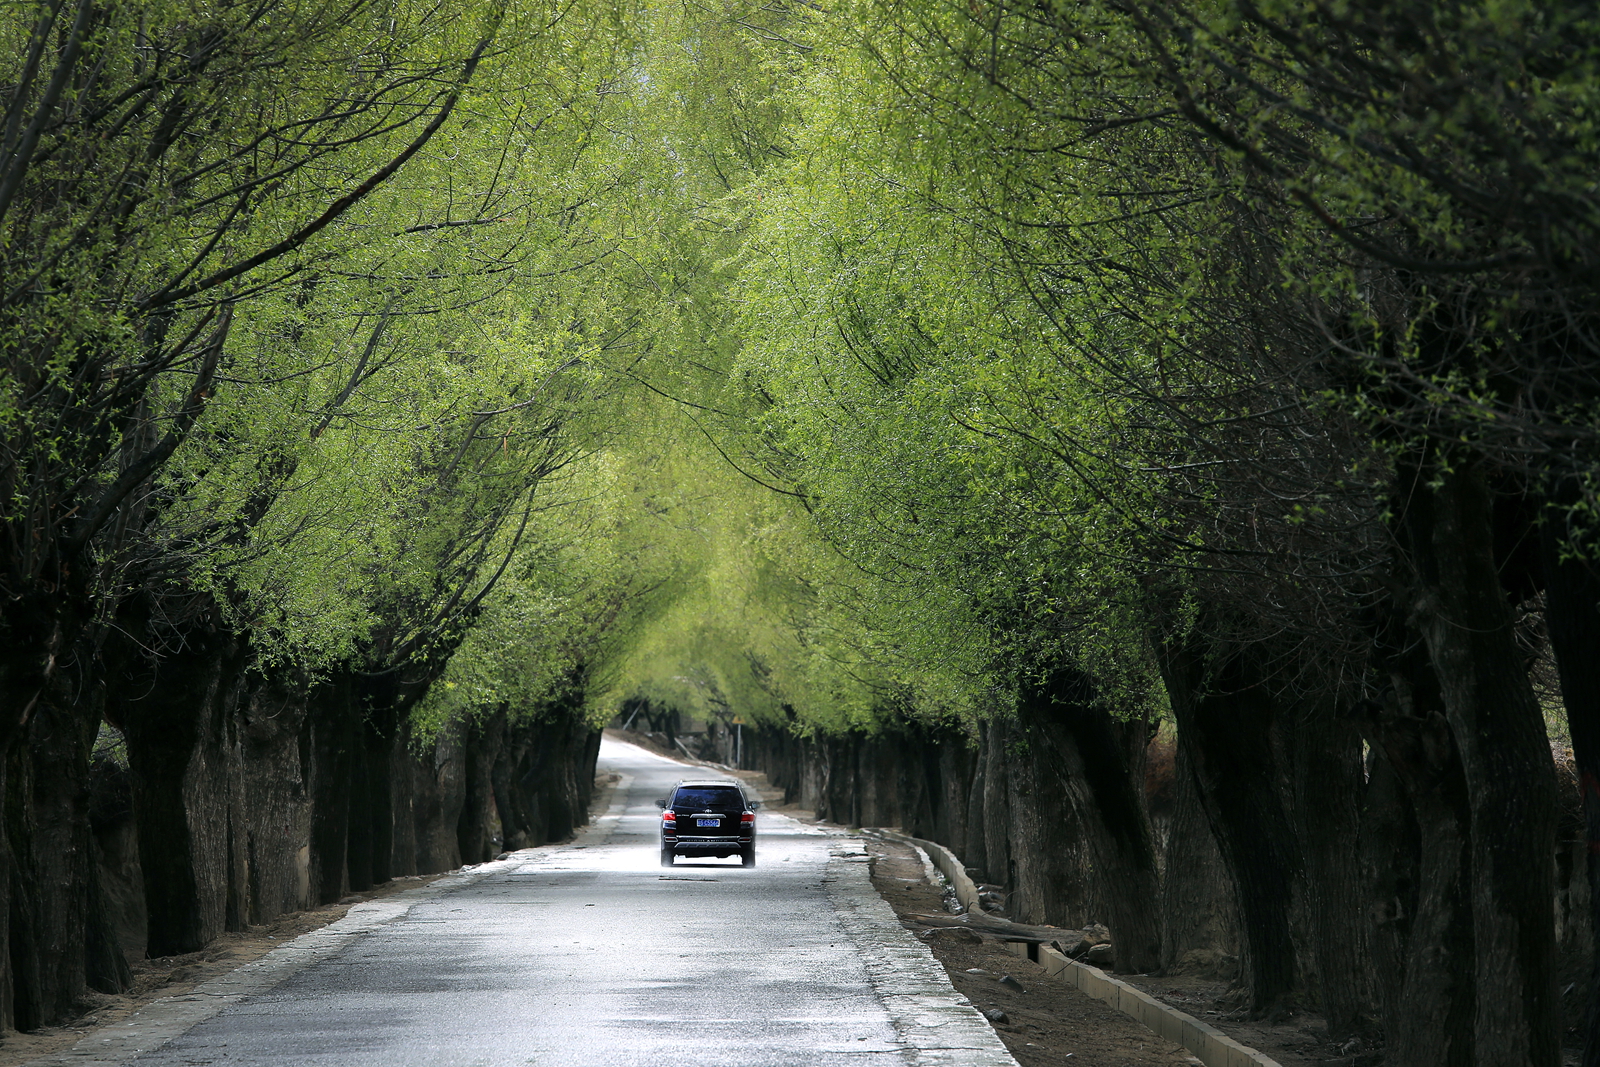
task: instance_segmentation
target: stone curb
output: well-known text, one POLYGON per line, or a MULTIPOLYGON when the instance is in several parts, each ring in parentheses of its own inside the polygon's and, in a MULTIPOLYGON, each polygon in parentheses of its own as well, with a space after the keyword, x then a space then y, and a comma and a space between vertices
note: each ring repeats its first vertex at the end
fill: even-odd
POLYGON ((842 836, 830 846, 825 879, 836 917, 855 948, 869 980, 899 1037, 907 1062, 915 1067, 1017 1067, 1017 1062, 988 1021, 952 984, 946 971, 928 948, 900 923, 893 910, 872 885, 868 871, 868 857, 859 837, 842 836))
MULTIPOLYGON (((1048 946, 1038 945, 1036 958, 1026 943, 1004 942, 1005 949, 1015 955, 1035 960, 1048 974, 1062 978, 1084 992, 1134 1018, 1159 1035, 1185 1047, 1208 1067, 1280 1067, 1277 1061, 1234 1040, 1213 1027, 1090 965, 1081 963, 1048 946)), ((923 850, 949 882, 961 903, 970 911, 979 908, 977 888, 953 853, 943 845, 877 827, 871 832, 923 850)))

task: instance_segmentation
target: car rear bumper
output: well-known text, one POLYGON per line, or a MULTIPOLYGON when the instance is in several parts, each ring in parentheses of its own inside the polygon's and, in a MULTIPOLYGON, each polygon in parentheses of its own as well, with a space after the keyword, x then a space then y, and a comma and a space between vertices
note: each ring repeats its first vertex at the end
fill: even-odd
POLYGON ((753 837, 688 838, 679 836, 676 840, 663 840, 662 849, 670 848, 679 853, 726 853, 739 850, 753 843, 753 837))

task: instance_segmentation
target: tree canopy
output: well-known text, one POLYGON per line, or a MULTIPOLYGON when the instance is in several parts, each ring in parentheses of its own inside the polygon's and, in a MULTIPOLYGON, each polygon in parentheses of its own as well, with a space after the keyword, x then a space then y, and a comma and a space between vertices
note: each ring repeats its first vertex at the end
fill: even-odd
MULTIPOLYGON (((1213 701, 1269 693, 1275 715, 1362 723, 1369 751, 1438 728, 1463 779, 1478 981, 1515 955, 1533 986, 1550 946, 1510 872, 1549 856, 1554 822, 1515 842, 1493 828, 1553 800, 1551 725, 1600 770, 1600 684, 1577 637, 1595 604, 1596 486, 1597 16, 1577 3, 1299 0, 980 2, 438 4, 33 0, 0 13, 0 501, 0 683, 7 695, 0 740, 17 747, 39 713, 95 727, 102 713, 68 695, 88 675, 237 641, 256 685, 358 680, 423 743, 491 715, 530 721, 574 705, 599 724, 630 698, 811 737, 920 724, 975 738, 986 724, 1077 701, 1117 721, 1173 720, 1199 746, 1213 701), (1555 650, 1560 693, 1528 674, 1555 650)), ((1554 1062, 1549 989, 1467 1027, 1486 1062, 1554 1062)), ((1264 965, 1254 972, 1256 1007, 1278 994, 1264 965)), ((1246 918, 1256 960, 1278 951, 1246 918)))

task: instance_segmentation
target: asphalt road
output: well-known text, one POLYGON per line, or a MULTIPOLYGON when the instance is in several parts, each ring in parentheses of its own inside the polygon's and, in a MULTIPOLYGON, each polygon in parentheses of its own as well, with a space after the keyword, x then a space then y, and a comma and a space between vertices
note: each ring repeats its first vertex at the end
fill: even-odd
POLYGON ((764 811, 758 814, 757 867, 743 870, 736 859, 680 860, 671 871, 659 866, 655 803, 676 779, 708 773, 607 739, 600 768, 622 774, 609 808, 571 845, 527 850, 431 886, 358 906, 344 919, 184 997, 151 1005, 109 1037, 99 1037, 50 1062, 179 1065, 585 1065, 631 1067, 883 1064, 1015 1065, 989 1027, 955 991, 924 946, 898 925, 870 885, 860 840, 764 811))

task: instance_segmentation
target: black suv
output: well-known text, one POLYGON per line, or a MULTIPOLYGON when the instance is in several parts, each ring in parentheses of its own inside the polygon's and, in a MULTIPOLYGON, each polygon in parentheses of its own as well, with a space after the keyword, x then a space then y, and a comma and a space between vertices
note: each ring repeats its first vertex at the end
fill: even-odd
POLYGON ((660 853, 662 866, 672 866, 675 855, 723 856, 739 855, 744 868, 755 866, 755 810, 759 803, 748 798, 738 783, 726 780, 680 781, 669 796, 657 803, 661 809, 660 853))

